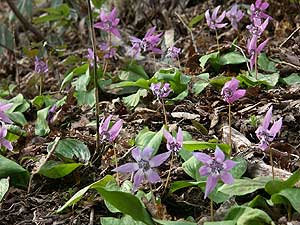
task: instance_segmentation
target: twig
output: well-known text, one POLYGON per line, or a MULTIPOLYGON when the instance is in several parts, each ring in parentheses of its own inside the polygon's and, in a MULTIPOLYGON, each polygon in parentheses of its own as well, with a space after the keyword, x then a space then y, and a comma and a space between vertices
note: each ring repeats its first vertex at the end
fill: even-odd
POLYGON ((92 207, 91 209, 89 221, 89 225, 93 225, 94 223, 94 208, 92 207))
POLYGON ((94 55, 93 71, 94 83, 95 91, 96 107, 96 113, 95 111, 96 117, 96 148, 95 153, 98 153, 99 149, 100 138, 99 129, 100 124, 99 117, 99 86, 97 82, 97 63, 96 46, 96 42, 95 33, 93 25, 93 20, 91 6, 90 0, 87 0, 88 7, 88 11, 90 23, 90 28, 91 38, 94 55))
POLYGON ((190 33, 192 40, 192 44, 193 42, 194 49, 196 53, 199 53, 197 48, 193 33, 191 29, 189 28, 180 15, 176 12, 175 13, 175 14, 182 23, 190 33))
POLYGON ((29 180, 28 188, 27 193, 30 193, 31 185, 33 177, 35 174, 39 173, 40 169, 42 168, 52 155, 54 152, 57 146, 60 139, 60 137, 56 137, 54 141, 54 143, 45 160, 43 160, 37 169, 33 170, 29 180))
POLYGON ((300 30, 300 26, 294 30, 288 37, 288 38, 285 39, 279 46, 280 49, 294 34, 299 30, 300 30))
POLYGON ((39 30, 30 24, 26 19, 20 12, 13 2, 10 0, 6 0, 7 3, 16 16, 27 30, 31 31, 36 36, 39 41, 45 40, 45 39, 42 34, 41 34, 39 30))

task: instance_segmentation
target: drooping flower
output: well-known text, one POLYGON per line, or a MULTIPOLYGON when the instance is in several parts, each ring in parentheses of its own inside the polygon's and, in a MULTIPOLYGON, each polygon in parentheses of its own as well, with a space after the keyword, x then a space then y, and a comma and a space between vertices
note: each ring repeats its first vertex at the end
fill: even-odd
POLYGON ((57 106, 55 104, 49 109, 48 113, 47 118, 48 123, 53 123, 54 116, 57 110, 57 106))
POLYGON ((262 24, 262 20, 254 20, 252 24, 246 26, 246 27, 253 36, 260 37, 265 30, 269 22, 269 18, 267 18, 262 24))
MULTIPOLYGON (((90 48, 88 48, 88 55, 85 56, 89 61, 90 66, 93 67, 94 65, 94 51, 90 48)), ((99 61, 99 59, 97 55, 96 54, 96 59, 98 63, 99 61)))
POLYGON ((7 128, 3 122, 1 120, 0 136, 0 149, 2 146, 11 151, 13 148, 12 143, 5 139, 5 138, 7 135, 7 128))
POLYGON ((179 57, 180 52, 181 54, 181 48, 178 48, 174 46, 173 46, 169 48, 168 47, 168 51, 166 57, 169 57, 173 59, 178 59, 179 57))
POLYGON ((114 169, 115 170, 111 170, 115 172, 126 173, 131 173, 135 172, 134 176, 133 191, 136 191, 140 184, 146 179, 150 184, 156 183, 161 181, 161 179, 159 175, 154 169, 154 168, 159 166, 166 161, 169 157, 171 152, 170 151, 154 156, 152 156, 154 150, 153 149, 149 147, 145 147, 143 151, 138 148, 134 148, 131 153, 136 162, 134 163, 127 163, 114 169))
POLYGON ((225 17, 226 13, 224 10, 222 13, 218 18, 217 16, 218 12, 221 6, 217 6, 213 11, 211 16, 210 13, 210 12, 208 9, 205 13, 206 20, 208 25, 210 29, 215 30, 218 28, 222 28, 226 26, 228 24, 226 23, 222 23, 222 22, 225 17))
POLYGON ((35 72, 40 74, 45 73, 49 72, 48 71, 48 64, 41 60, 37 57, 35 57, 35 72))
POLYGON ((234 180, 232 176, 229 172, 236 164, 234 161, 230 160, 225 160, 225 156, 223 152, 222 152, 217 146, 214 154, 214 158, 204 153, 196 152, 193 153, 194 157, 198 160, 204 164, 201 168, 200 166, 199 172, 201 176, 208 176, 206 185, 205 190, 205 194, 204 198, 208 198, 206 197, 213 191, 216 186, 219 179, 220 179, 226 184, 231 184, 235 181, 234 180))
POLYGON ((158 46, 161 40, 160 36, 161 38, 162 33, 154 34, 156 29, 156 27, 154 26, 148 30, 143 39, 140 39, 136 37, 132 36, 130 38, 131 44, 132 42, 132 47, 130 51, 133 56, 135 56, 139 53, 144 52, 152 52, 156 54, 161 54, 163 53, 161 49, 158 48, 158 46))
POLYGON ((250 56, 250 69, 252 70, 254 65, 258 62, 256 62, 258 56, 259 56, 262 51, 268 42, 269 39, 267 39, 257 46, 257 38, 258 37, 254 36, 249 40, 248 39, 247 47, 248 53, 250 56))
POLYGON ((123 122, 123 120, 119 119, 109 130, 109 127, 110 121, 112 117, 112 115, 110 115, 106 118, 104 117, 101 122, 99 127, 99 131, 100 137, 101 142, 108 141, 108 142, 112 142, 116 139, 120 132, 122 128, 123 122))
POLYGON ((260 141, 260 145, 259 146, 262 150, 266 150, 279 132, 282 126, 282 116, 280 119, 273 123, 272 127, 269 129, 272 116, 272 111, 273 107, 271 106, 267 112, 265 116, 261 126, 259 126, 255 133, 256 133, 256 135, 260 141))
POLYGON ((234 4, 230 10, 226 12, 226 17, 230 20, 232 27, 236 30, 238 30, 238 22, 243 18, 244 14, 240 9, 239 11, 237 4, 234 4))
POLYGON ((258 20, 265 19, 269 18, 272 19, 272 17, 265 13, 265 10, 269 7, 269 3, 265 2, 262 2, 262 0, 256 0, 255 4, 251 4, 250 8, 251 14, 251 20, 253 21, 258 20))
POLYGON ((246 92, 246 90, 242 89, 238 89, 239 84, 239 80, 233 77, 230 81, 226 82, 223 88, 222 89, 221 94, 224 98, 224 100, 230 104, 244 96, 246 92))
POLYGON ((153 95, 154 95, 158 98, 165 98, 169 96, 169 95, 172 91, 171 87, 170 89, 170 85, 171 84, 167 83, 162 84, 160 81, 159 83, 152 83, 150 87, 151 91, 152 89, 153 95))
POLYGON ((100 50, 104 52, 104 57, 105 59, 112 58, 116 58, 116 54, 117 50, 114 46, 110 46, 110 45, 104 42, 99 45, 100 50))
POLYGON ((94 24, 94 27, 105 31, 111 33, 116 36, 116 37, 121 38, 121 36, 119 30, 118 31, 117 26, 120 20, 116 17, 117 15, 117 11, 115 7, 111 12, 107 13, 106 13, 102 10, 100 13, 100 22, 94 24))
POLYGON ((176 153, 182 148, 183 144, 183 133, 181 128, 179 126, 178 131, 176 138, 171 135, 167 130, 163 129, 163 132, 164 136, 167 140, 167 149, 176 153))
POLYGON ((12 123, 12 122, 7 115, 6 115, 4 111, 6 111, 12 107, 14 105, 11 103, 1 103, 0 101, 0 121, 2 121, 6 123, 12 123))

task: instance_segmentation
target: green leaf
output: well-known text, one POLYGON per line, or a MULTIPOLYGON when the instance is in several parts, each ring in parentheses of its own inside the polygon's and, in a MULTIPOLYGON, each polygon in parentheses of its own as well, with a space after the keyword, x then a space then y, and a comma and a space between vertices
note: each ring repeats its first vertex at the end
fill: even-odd
POLYGON ((221 89, 227 81, 231 80, 231 78, 230 77, 226 77, 222 75, 218 75, 220 76, 212 77, 214 78, 210 79, 210 84, 215 87, 219 89, 221 89))
POLYGON ((113 89, 115 88, 126 87, 139 87, 145 89, 149 89, 149 81, 144 79, 140 79, 136 81, 124 81, 117 83, 111 85, 112 90, 113 89))
POLYGON ((230 52, 220 56, 219 63, 220 65, 237 64, 245 63, 246 61, 246 60, 243 55, 237 52, 230 52))
POLYGON ((157 223, 163 225, 196 225, 198 224, 194 222, 182 221, 169 221, 156 219, 152 219, 157 223))
POLYGON ((119 191, 111 191, 104 189, 106 188, 98 187, 100 188, 95 188, 99 193, 102 197, 102 198, 108 202, 123 213, 131 216, 134 220, 143 222, 147 224, 148 225, 152 225, 154 224, 149 214, 145 208, 143 206, 140 200, 135 196, 130 193, 127 193, 119 191))
POLYGON ((292 73, 292 74, 284 78, 281 78, 282 82, 288 85, 299 84, 300 82, 300 75, 296 73, 292 73))
POLYGON ((98 9, 101 9, 101 6, 107 1, 105 0, 92 0, 93 5, 98 9))
POLYGON ((192 181, 176 181, 172 183, 171 182, 170 193, 172 193, 183 188, 189 187, 192 186, 197 186, 201 184, 201 185, 205 186, 206 181, 196 181, 198 182, 192 181))
POLYGON ((77 96, 78 105, 90 105, 88 106, 92 107, 94 106, 96 102, 95 97, 95 88, 89 91, 77 91, 75 94, 76 98, 77 96))
POLYGON ((268 214, 263 211, 259 209, 253 209, 249 207, 242 206, 239 206, 231 208, 228 214, 225 219, 226 220, 232 220, 236 221, 236 225, 263 225, 272 224, 276 225, 272 222, 272 220, 268 215, 268 214))
POLYGON ((41 168, 39 172, 41 175, 51 178, 60 178, 65 176, 69 174, 77 168, 84 164, 78 163, 66 163, 50 160, 51 161, 47 161, 41 168))
POLYGON ((274 204, 287 204, 287 200, 297 212, 300 213, 300 189, 298 188, 287 188, 280 191, 280 192, 271 196, 271 199, 274 204))
POLYGON ((124 103, 130 108, 133 108, 137 106, 139 102, 141 97, 146 97, 147 95, 147 90, 145 89, 139 89, 136 93, 123 98, 124 103))
POLYGON ((182 167, 185 172, 186 173, 191 177, 197 181, 203 181, 203 179, 200 175, 199 173, 199 169, 202 164, 194 157, 191 157, 191 158, 182 164, 182 167))
POLYGON ((120 219, 112 217, 101 217, 100 220, 100 224, 103 225, 145 225, 145 223, 139 221, 135 221, 131 216, 127 215, 125 215, 120 219))
POLYGON ((153 154, 154 155, 156 154, 162 141, 163 135, 163 131, 164 127, 162 125, 162 128, 157 132, 155 134, 149 141, 148 143, 144 143, 145 147, 150 147, 154 149, 153 154))
POLYGON ((204 70, 205 66, 209 60, 217 60, 217 59, 219 55, 219 53, 218 52, 215 52, 208 54, 201 57, 200 56, 199 63, 200 61, 200 65, 204 70))
POLYGON ((198 94, 200 94, 205 88, 205 87, 209 85, 209 73, 204 73, 199 75, 195 78, 200 79, 195 83, 193 85, 193 93, 198 94))
POLYGON ((242 74, 237 77, 237 79, 244 83, 248 86, 254 86, 258 85, 263 84, 270 87, 274 87, 277 83, 279 79, 280 75, 278 73, 266 74, 267 75, 259 73, 258 74, 258 78, 256 81, 255 75, 250 76, 247 74, 242 74))
POLYGON ((194 26, 200 22, 201 22, 201 21, 204 17, 204 13, 201 14, 196 16, 192 18, 188 25, 188 27, 192 28, 194 26))
MULTIPOLYGON (((21 14, 28 19, 32 16, 32 11, 33 7, 32 0, 21 0, 23 1, 18 1, 17 7, 21 14)), ((16 17, 14 13, 11 11, 9 15, 9 21, 11 22, 15 21, 16 17)))
POLYGON ((82 75, 80 75, 76 81, 72 82, 72 84, 75 88, 76 91, 87 91, 87 87, 90 81, 90 72, 89 67, 86 71, 86 73, 82 75))
POLYGON ((189 93, 188 90, 188 89, 180 93, 174 98, 172 98, 172 101, 180 101, 187 97, 189 93))
POLYGON ((18 112, 14 112, 10 113, 6 113, 9 118, 17 124, 21 125, 22 127, 26 125, 28 123, 24 115, 22 114, 24 113, 18 112))
POLYGON ((147 128, 142 130, 136 138, 135 141, 135 145, 140 148, 143 149, 146 147, 150 147, 154 149, 153 155, 155 155, 158 150, 162 140, 163 134, 163 127, 157 132, 149 131, 147 128))
POLYGON ((68 200, 65 204, 56 211, 58 213, 60 213, 68 207, 71 206, 75 205, 89 189, 93 189, 101 187, 104 187, 108 182, 113 180, 114 178, 110 175, 106 175, 105 177, 100 180, 95 182, 80 190, 72 196, 72 198, 68 200))
POLYGON ((276 68, 275 63, 269 60, 266 54, 267 53, 261 53, 258 57, 258 63, 259 69, 264 70, 262 71, 274 73, 278 71, 276 68))
POLYGON ((0 202, 1 202, 3 198, 9 189, 9 177, 7 178, 0 179, 0 202))
POLYGON ((21 166, 15 162, 6 158, 5 157, 0 155, 0 178, 5 178, 10 177, 11 184, 18 187, 26 187, 28 183, 29 179, 29 172, 21 166))
POLYGON ((60 90, 61 90, 66 87, 66 85, 72 81, 74 77, 81 75, 86 73, 89 68, 89 64, 87 63, 75 68, 70 72, 66 74, 68 75, 65 75, 65 77, 61 85, 60 90))
POLYGON ((37 119, 35 125, 35 135, 41 136, 45 136, 46 135, 50 132, 50 127, 49 129, 47 118, 50 107, 50 106, 47 107, 38 111, 37 114, 37 119))
POLYGON ((228 144, 222 144, 206 142, 194 141, 184 141, 183 144, 184 149, 188 151, 202 150, 205 149, 215 149, 216 147, 217 146, 227 154, 230 152, 230 148, 228 144))
POLYGON ((247 171, 247 161, 245 159, 241 158, 233 158, 233 161, 237 163, 236 164, 230 171, 230 172, 233 176, 236 179, 241 178, 243 174, 247 171))
POLYGON ((25 100, 22 94, 18 94, 18 95, 8 101, 9 103, 13 103, 13 105, 7 112, 11 113, 14 112, 24 112, 30 108, 30 104, 25 100))
POLYGON ((220 221, 208 222, 204 222, 204 225, 236 225, 236 221, 232 220, 228 220, 224 221, 220 221))
POLYGON ((136 81, 140 79, 148 80, 149 78, 149 77, 142 66, 136 63, 138 62, 135 61, 131 61, 127 66, 121 73, 119 76, 120 79, 125 81, 136 81))
MULTIPOLYGON (((90 152, 87 146, 81 141, 76 139, 66 138, 67 139, 63 139, 59 140, 55 150, 55 155, 61 158, 66 161, 66 160, 71 162, 78 161, 87 164, 90 158, 90 152)), ((48 145, 47 149, 48 153, 54 144, 54 141, 48 145)))
MULTIPOLYGON (((8 29, 6 25, 2 24, 0 24, 0 43, 4 46, 5 46, 10 49, 13 50, 14 48, 14 41, 12 33, 8 29)), ((4 50, 7 50, 1 46, 0 47, 0 55, 2 54, 4 50)))

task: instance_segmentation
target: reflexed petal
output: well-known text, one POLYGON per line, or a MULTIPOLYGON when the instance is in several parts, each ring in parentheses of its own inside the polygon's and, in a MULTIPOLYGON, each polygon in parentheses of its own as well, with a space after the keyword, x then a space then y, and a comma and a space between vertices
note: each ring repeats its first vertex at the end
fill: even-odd
POLYGON ((181 128, 179 126, 177 135, 176 139, 177 143, 179 143, 182 147, 183 141, 183 133, 181 128))
POLYGON ((5 111, 9 109, 13 106, 13 103, 0 103, 0 111, 5 111))
POLYGON ((112 117, 112 115, 109 115, 105 120, 105 117, 103 118, 100 124, 99 129, 100 134, 101 134, 106 131, 108 131, 110 121, 112 117))
POLYGON ((155 156, 149 161, 150 167, 157 167, 159 166, 168 159, 171 153, 171 151, 169 151, 155 156))
POLYGON ((205 190, 205 194, 204 198, 207 198, 209 194, 213 191, 216 185, 217 185, 218 177, 212 176, 208 176, 208 177, 205 190))
POLYGON ((133 149, 131 153, 133 158, 138 162, 141 161, 142 158, 141 153, 142 153, 140 149, 136 147, 136 148, 133 149))
POLYGON ((144 160, 149 161, 151 157, 154 150, 153 148, 149 147, 145 147, 141 154, 141 158, 144 160))
POLYGON ((238 89, 238 90, 234 92, 232 97, 231 98, 232 103, 233 102, 241 98, 246 94, 246 90, 242 89, 238 89))
POLYGON ((163 129, 163 133, 165 138, 166 138, 167 142, 173 142, 173 136, 165 129, 163 129))
POLYGON ((116 28, 111 28, 110 30, 112 34, 114 34, 116 37, 121 38, 121 36, 119 30, 116 28))
POLYGON ((261 32, 263 32, 266 28, 269 22, 269 18, 267 18, 261 26, 261 32))
POLYGON ((253 13, 255 10, 255 5, 253 4, 251 4, 250 9, 253 13))
POLYGON ((215 24, 216 27, 220 29, 221 28, 225 27, 227 24, 228 23, 224 23, 220 24, 215 24))
POLYGON ((234 77, 229 81, 225 83, 228 83, 228 88, 232 90, 233 91, 234 91, 238 88, 239 84, 240 81, 238 80, 234 77))
POLYGON ((117 15, 117 11, 116 8, 113 8, 109 15, 109 18, 111 22, 115 19, 117 15))
POLYGON ((9 118, 5 113, 0 111, 0 118, 3 122, 8 123, 12 123, 12 122, 9 118))
POLYGON ((260 8, 261 10, 265 10, 269 7, 269 3, 265 2, 261 4, 260 8))
POLYGON ((226 15, 226 11, 223 11, 221 15, 216 19, 216 23, 221 23, 224 19, 226 15))
POLYGON ((155 26, 151 28, 146 32, 146 33, 144 37, 145 38, 149 37, 149 36, 153 35, 154 31, 155 33, 156 26, 155 26))
POLYGON ((137 189, 143 181, 145 176, 143 171, 141 169, 137 171, 134 176, 133 191, 136 191, 137 189))
POLYGON ((0 145, 2 145, 6 148, 11 151, 12 149, 13 151, 13 147, 11 143, 12 142, 10 142, 7 140, 4 139, 0 141, 1 142, 0 145))
POLYGON ((257 48, 257 53, 259 54, 264 48, 267 44, 269 40, 270 39, 266 39, 265 41, 260 44, 257 48))
POLYGON ((7 132, 7 128, 3 122, 1 122, 2 126, 1 124, 0 133, 0 139, 4 138, 5 136, 6 138, 7 132))
POLYGON ((208 26, 211 22, 210 14, 209 10, 206 10, 205 14, 206 20, 208 24, 208 26))
POLYGON ((217 15, 219 10, 221 6, 220 5, 218 6, 213 10, 212 17, 211 16, 212 20, 216 20, 217 19, 217 15))
POLYGON ((225 160, 223 164, 223 169, 227 171, 231 170, 236 164, 237 163, 232 160, 225 160))
POLYGON ((250 55, 252 51, 256 51, 257 45, 257 36, 254 35, 250 40, 249 43, 248 48, 248 52, 250 55))
POLYGON ((226 184, 233 184, 234 182, 233 176, 229 173, 228 172, 224 172, 221 176, 222 181, 226 184))
POLYGON ((201 176, 208 176, 210 173, 211 172, 211 168, 208 166, 205 165, 201 167, 200 166, 199 173, 201 176))
POLYGON ((139 168, 139 167, 137 163, 127 163, 125 164, 120 166, 112 170, 112 171, 116 172, 125 173, 130 173, 138 170, 139 168))
POLYGON ((255 62, 255 55, 252 55, 250 58, 250 69, 253 70, 255 62))
POLYGON ((262 0, 256 0, 255 5, 256 8, 260 8, 262 3, 262 0))
POLYGON ((275 122, 274 123, 271 128, 270 131, 270 133, 274 138, 276 135, 280 130, 282 126, 282 118, 281 118, 275 122))
POLYGON ((269 127, 269 125, 271 121, 272 115, 272 111, 273 107, 271 104, 271 106, 267 112, 264 118, 262 123, 262 127, 265 129, 268 129, 269 127))
POLYGON ((114 141, 119 134, 122 128, 123 122, 123 120, 119 119, 111 128, 109 131, 110 136, 110 140, 111 142, 114 141))
POLYGON ((216 148, 214 155, 215 155, 215 160, 220 163, 224 162, 225 158, 225 155, 221 149, 220 151, 220 149, 217 145, 216 148))
POLYGON ((146 178, 150 183, 156 183, 161 181, 161 179, 157 172, 152 169, 149 169, 149 170, 145 172, 146 178))
POLYGON ((105 28, 103 26, 103 22, 97 22, 99 23, 95 23, 93 27, 96 28, 101 29, 105 28))
POLYGON ((210 164, 212 162, 212 158, 208 155, 204 153, 194 152, 193 155, 195 158, 205 164, 210 164))

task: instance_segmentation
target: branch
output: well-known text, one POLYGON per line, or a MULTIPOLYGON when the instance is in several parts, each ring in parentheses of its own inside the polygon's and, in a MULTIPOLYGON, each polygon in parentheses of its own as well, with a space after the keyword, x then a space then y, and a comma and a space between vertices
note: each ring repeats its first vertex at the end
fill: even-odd
POLYGON ((12 1, 13 0, 6 0, 9 6, 16 16, 27 30, 31 31, 36 36, 38 41, 42 41, 45 40, 45 39, 42 34, 41 34, 39 30, 38 30, 29 23, 26 19, 20 12, 12 1))

